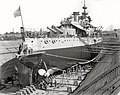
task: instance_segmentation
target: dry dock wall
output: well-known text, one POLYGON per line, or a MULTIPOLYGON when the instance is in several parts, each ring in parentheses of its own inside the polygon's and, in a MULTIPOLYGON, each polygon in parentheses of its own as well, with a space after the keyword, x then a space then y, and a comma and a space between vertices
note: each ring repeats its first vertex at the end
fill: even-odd
MULTIPOLYGON (((119 48, 120 46, 120 42, 118 41, 119 42, 114 41, 110 41, 109 46, 108 45, 107 43, 106 46, 111 47, 113 47, 112 50, 113 52, 113 54, 104 54, 104 55, 100 61, 99 59, 99 61, 93 69, 87 76, 85 80, 76 88, 72 94, 73 95, 117 95, 119 93, 120 89, 120 52, 119 48), (114 48, 116 47, 117 47, 116 50, 113 51, 113 49, 116 49, 114 48)), ((109 50, 108 52, 110 52, 109 50)))

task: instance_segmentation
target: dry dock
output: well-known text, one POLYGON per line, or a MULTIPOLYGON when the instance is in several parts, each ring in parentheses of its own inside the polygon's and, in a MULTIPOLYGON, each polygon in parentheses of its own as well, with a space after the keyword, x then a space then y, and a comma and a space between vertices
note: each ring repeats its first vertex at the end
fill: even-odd
POLYGON ((10 84, 6 86, 8 87, 6 88, 1 90, 0 92, 1 92, 0 94, 3 95, 29 95, 27 94, 32 95, 67 95, 74 91, 77 87, 82 81, 84 78, 85 80, 85 76, 90 72, 92 68, 90 66, 84 69, 79 65, 78 64, 78 69, 69 71, 70 72, 63 71, 63 73, 59 75, 54 75, 49 78, 49 83, 46 90, 41 90, 38 88, 37 90, 36 87, 33 85, 29 86, 25 86, 27 87, 25 88, 20 89, 19 87, 15 86, 10 86, 10 84), (12 94, 11 92, 12 90, 12 94))
POLYGON ((103 42, 103 44, 106 48, 110 48, 105 51, 109 53, 110 54, 104 54, 104 56, 100 59, 96 65, 92 70, 87 76, 85 80, 74 90, 72 95, 120 95, 118 94, 120 91, 120 41, 117 39, 112 39, 108 42, 103 42))

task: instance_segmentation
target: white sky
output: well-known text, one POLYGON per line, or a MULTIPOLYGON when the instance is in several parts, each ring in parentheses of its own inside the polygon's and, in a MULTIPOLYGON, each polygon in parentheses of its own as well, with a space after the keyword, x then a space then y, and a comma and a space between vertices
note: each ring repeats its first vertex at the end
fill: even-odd
MULTIPOLYGON (((19 17, 14 18, 13 13, 18 9, 19 5, 21 5, 21 9, 24 22, 24 26, 27 28, 46 28, 47 26, 50 27, 51 25, 55 25, 55 26, 59 25, 60 21, 66 17, 70 16, 71 15, 73 11, 83 11, 82 8, 83 4, 83 0, 1 0, 0 3, 0 33, 10 32, 13 31, 13 27, 15 31, 20 31, 19 27, 21 26, 21 18, 19 17)), ((112 25, 116 28, 120 28, 120 10, 119 12, 120 6, 120 0, 86 0, 86 5, 88 6, 88 10, 87 10, 93 21, 92 22, 93 25, 96 26, 103 26, 105 29, 112 25)))

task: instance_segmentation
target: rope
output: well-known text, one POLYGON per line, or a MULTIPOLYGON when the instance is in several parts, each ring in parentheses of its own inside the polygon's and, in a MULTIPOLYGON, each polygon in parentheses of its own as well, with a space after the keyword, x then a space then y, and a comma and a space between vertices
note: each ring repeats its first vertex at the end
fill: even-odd
MULTIPOLYGON (((87 64, 94 61, 95 59, 96 61, 94 62, 96 62, 102 57, 104 53, 99 53, 96 57, 88 61, 84 62, 79 62, 80 66, 82 64, 87 64)), ((101 50, 101 52, 106 52, 103 50, 101 50)))

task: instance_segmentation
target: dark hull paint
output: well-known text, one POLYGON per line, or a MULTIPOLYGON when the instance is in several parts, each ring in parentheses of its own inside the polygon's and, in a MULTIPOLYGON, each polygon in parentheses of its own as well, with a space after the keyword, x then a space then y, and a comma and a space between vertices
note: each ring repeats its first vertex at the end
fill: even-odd
POLYGON ((86 50, 85 47, 73 47, 75 48, 60 49, 56 50, 46 51, 46 53, 56 55, 65 56, 63 57, 58 57, 54 56, 54 57, 49 55, 43 54, 41 58, 44 60, 42 61, 44 61, 51 66, 53 66, 57 67, 61 69, 63 69, 70 66, 71 65, 78 60, 70 59, 69 58, 84 59, 90 59, 91 57, 90 53, 87 48, 86 50), (66 57, 68 58, 63 58, 66 57), (85 51, 87 52, 84 52, 85 51))
POLYGON ((98 53, 92 54, 92 48, 93 46, 97 46, 99 44, 95 44, 91 46, 86 47, 88 46, 82 46, 69 48, 59 49, 47 50, 43 52, 46 52, 40 55, 37 55, 33 57, 27 57, 23 58, 24 62, 30 63, 32 62, 34 64, 38 64, 41 58, 47 65, 49 69, 51 67, 56 67, 62 69, 69 67, 69 66, 74 64, 75 62, 86 61, 84 60, 89 60, 96 56, 98 53), (74 59, 71 59, 72 58, 74 59))
MULTIPOLYGON (((34 65, 36 65, 41 61, 39 60, 43 59, 47 65, 48 69, 52 67, 56 67, 62 69, 64 69, 72 65, 76 62, 78 62, 78 60, 71 59, 67 59, 70 58, 83 59, 88 59, 86 60, 92 59, 96 54, 97 56, 97 52, 93 57, 93 54, 91 55, 92 48, 94 45, 90 46, 87 46, 89 47, 83 46, 84 47, 79 46, 81 47, 66 48, 62 49, 46 50, 45 53, 36 55, 31 57, 27 57, 27 56, 25 57, 21 60, 19 60, 15 58, 9 62, 7 62, 4 64, 3 64, 1 68, 4 71, 1 71, 1 78, 2 78, 6 77, 11 76, 17 72, 18 72, 18 76, 20 81, 19 81, 22 86, 24 86, 29 85, 30 81, 29 78, 30 74, 29 76, 30 67, 31 68, 37 67, 34 65), (58 55, 61 56, 68 57, 68 58, 58 57, 54 56, 50 56, 46 54, 58 55), (15 67, 17 66, 17 71, 15 67), (6 68, 7 66, 7 70, 6 68)), ((96 45, 98 45, 97 43, 96 45)), ((43 66, 42 68, 44 68, 43 66)))

